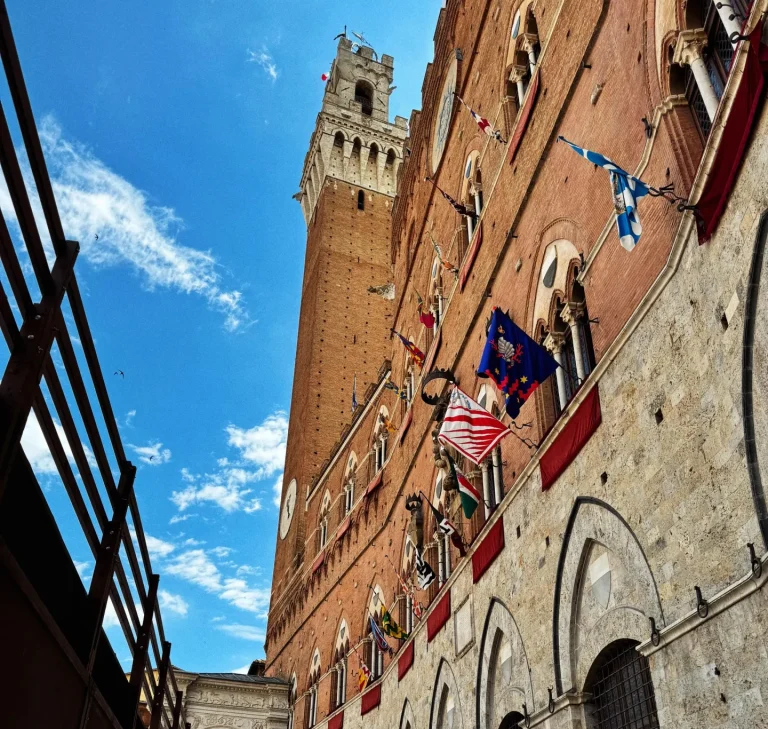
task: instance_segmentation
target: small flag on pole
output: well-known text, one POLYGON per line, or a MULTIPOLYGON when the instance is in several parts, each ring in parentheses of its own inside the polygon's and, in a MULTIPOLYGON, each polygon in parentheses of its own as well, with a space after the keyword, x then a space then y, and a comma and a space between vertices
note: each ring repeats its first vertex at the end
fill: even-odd
POLYGON ((356 373, 353 378, 352 401, 352 412, 354 413, 358 407, 358 402, 356 396, 356 373))
POLYGON ((433 248, 438 259, 442 266, 447 270, 458 275, 459 271, 457 267, 450 263, 446 261, 443 257, 442 249, 432 237, 433 248))
POLYGON ((434 328, 435 322, 435 318, 434 314, 430 311, 424 312, 420 306, 418 310, 419 316, 419 321, 428 329, 434 328))
POLYGON ((439 531, 445 535, 452 535, 456 530, 456 529, 452 522, 432 505, 431 501, 427 500, 427 502, 433 514, 439 531))
POLYGON ((403 400, 407 400, 407 393, 405 388, 398 387, 395 383, 388 379, 385 382, 384 387, 396 393, 399 398, 403 400))
POLYGON ((409 638, 409 633, 401 628, 383 605, 381 607, 381 619, 383 631, 389 636, 401 640, 409 638))
POLYGON ((394 329, 390 329, 401 341, 410 354, 412 359, 419 367, 423 366, 425 359, 425 355, 418 347, 405 337, 394 329))
POLYGON ((371 672, 361 658, 360 661, 360 667, 358 676, 358 680, 359 690, 362 691, 365 689, 371 679, 371 672))
POLYGON ((576 152, 594 164, 608 170, 614 199, 618 232, 620 243, 625 250, 631 251, 638 242, 642 232, 642 228, 637 211, 637 201, 651 192, 649 186, 639 179, 631 175, 606 157, 598 153, 584 149, 559 136, 558 140, 566 143, 576 152))
POLYGON ((481 131, 498 142, 504 144, 507 142, 502 138, 501 133, 493 128, 489 121, 478 114, 460 97, 457 94, 456 97, 465 108, 469 111, 472 118, 477 124, 481 131))
POLYGON ((416 552, 415 565, 417 574, 417 578, 420 589, 425 590, 436 578, 435 572, 427 562, 423 558, 417 548, 416 552))
POLYGON ((373 639, 375 640, 376 644, 381 651, 392 655, 394 652, 388 643, 381 630, 376 624, 372 615, 369 615, 369 622, 373 639))
POLYGON ((454 209, 459 214, 467 217, 476 218, 477 216, 475 211, 468 208, 454 199, 437 185, 431 178, 427 177, 426 180, 431 182, 433 185, 449 203, 454 209))
POLYGON ((467 519, 471 519, 476 509, 482 498, 480 494, 461 470, 450 455, 446 453, 452 473, 456 478, 458 485, 461 503, 464 514, 467 519))
POLYGON ((475 464, 480 465, 502 439, 512 432, 507 427, 459 388, 454 386, 438 438, 444 444, 452 447, 475 464))
POLYGON ((476 373, 482 377, 490 377, 507 397, 506 404, 506 411, 513 419, 517 417, 522 406, 541 383, 554 373, 559 365, 546 349, 532 339, 512 321, 509 315, 494 307, 492 313, 487 342, 476 373))

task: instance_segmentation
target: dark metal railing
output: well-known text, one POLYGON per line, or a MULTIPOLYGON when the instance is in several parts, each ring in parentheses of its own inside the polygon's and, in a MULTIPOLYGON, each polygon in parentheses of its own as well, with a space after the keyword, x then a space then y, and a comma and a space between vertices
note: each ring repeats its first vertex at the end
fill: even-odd
POLYGON ((140 726, 136 717, 141 697, 151 709, 151 728, 180 729, 184 724, 181 696, 170 660, 170 644, 166 640, 158 603, 158 575, 154 575, 133 487, 137 470, 126 457, 73 270, 80 246, 65 237, 4 3, 0 0, 0 54, 28 165, 44 217, 39 228, 5 113, 0 106, 0 165, 8 187, 16 223, 41 297, 37 304, 28 284, 6 221, 8 209, 0 220, 0 257, 13 301, 0 284, 0 328, 11 354, 0 384, 0 514, 12 471, 23 456, 20 437, 33 410, 96 565, 87 594, 87 627, 90 637, 76 651, 88 679, 80 726, 86 727, 93 702, 100 701, 98 681, 93 678, 99 644, 107 638, 102 630, 107 603, 111 601, 132 657, 131 677, 126 679, 135 696, 133 716, 120 723, 140 726), (81 371, 62 308, 66 298, 82 349, 87 371, 81 371), (74 402, 70 403, 51 355, 53 350, 60 357, 74 402), (81 421, 97 467, 94 474, 75 421, 81 421), (55 258, 49 267, 42 236, 49 236, 55 258), (80 486, 58 430, 63 430, 72 460, 82 482, 80 486), (106 431, 108 442, 103 441, 97 415, 106 431), (95 405, 89 396, 86 377, 96 397, 95 405), (118 464, 117 483, 109 458, 118 464), (14 303, 22 322, 20 328, 14 316, 14 303), (143 614, 140 618, 133 589, 143 614))

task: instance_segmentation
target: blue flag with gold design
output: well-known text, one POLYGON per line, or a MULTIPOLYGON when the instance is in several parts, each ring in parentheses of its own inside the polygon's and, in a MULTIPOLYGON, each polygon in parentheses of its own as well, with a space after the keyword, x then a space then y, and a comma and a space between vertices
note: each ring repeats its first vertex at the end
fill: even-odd
POLYGON ((523 404, 546 378, 553 374, 559 365, 546 349, 532 339, 512 321, 509 315, 494 306, 487 341, 477 372, 480 377, 490 377, 507 397, 506 404, 506 411, 513 419, 517 417, 523 404))

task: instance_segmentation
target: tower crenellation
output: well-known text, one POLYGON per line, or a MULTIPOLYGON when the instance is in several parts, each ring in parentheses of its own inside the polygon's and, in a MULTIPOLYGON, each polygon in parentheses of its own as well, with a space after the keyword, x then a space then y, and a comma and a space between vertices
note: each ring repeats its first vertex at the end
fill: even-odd
POLYGON ((372 48, 356 45, 346 38, 341 38, 324 95, 322 105, 304 164, 299 197, 307 226, 312 219, 323 184, 328 177, 393 197, 396 191, 397 173, 403 158, 403 146, 407 133, 407 120, 396 116, 393 124, 389 122, 389 97, 393 90, 394 59, 386 54, 378 58, 372 48))

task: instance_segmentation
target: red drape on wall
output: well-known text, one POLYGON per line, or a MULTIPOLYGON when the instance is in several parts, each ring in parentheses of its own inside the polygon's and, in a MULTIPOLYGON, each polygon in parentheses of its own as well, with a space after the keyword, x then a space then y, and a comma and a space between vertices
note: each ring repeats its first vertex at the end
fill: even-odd
POLYGON ((483 240, 483 227, 481 222, 474 234, 471 242, 471 246, 466 256, 466 258, 461 270, 459 279, 460 291, 463 291, 467 280, 470 273, 478 252, 483 240))
POLYGON ((703 192, 697 204, 697 218, 700 245, 709 240, 714 232, 725 209, 744 155, 764 86, 764 65, 765 47, 760 45, 762 22, 757 27, 750 36, 750 46, 743 75, 727 120, 711 171, 703 192))
POLYGON ((379 706, 381 699, 381 683, 378 683, 363 694, 361 701, 361 716, 365 715, 373 709, 379 706))
POLYGON ((346 533, 352 525, 352 518, 350 514, 345 520, 339 530, 337 534, 337 540, 340 540, 346 533))
POLYGON ((427 622, 427 639, 430 643, 447 621, 450 615, 451 606, 450 597, 450 590, 447 590, 445 594, 440 600, 428 617, 427 622))
POLYGON ((565 470, 575 458, 597 428, 601 422, 601 413, 598 387, 595 386, 578 408, 564 428, 540 459, 542 490, 547 490, 565 470))
POLYGON ((397 444, 399 445, 402 441, 407 431, 411 424, 412 420, 413 412, 412 408, 410 408, 407 413, 405 418, 401 424, 397 437, 397 444))
POLYGON ((328 723, 328 729, 342 729, 344 716, 344 711, 342 710, 330 719, 328 723))
POLYGON ((325 555, 325 550, 319 554, 315 560, 312 565, 311 572, 314 574, 322 565, 324 561, 325 555))
POLYGON ((538 69, 530 83, 522 111, 517 122, 510 144, 509 161, 510 166, 514 162, 515 156, 527 127, 529 119, 536 101, 539 87, 539 76, 538 69))
POLYGON ((367 487, 364 495, 367 497, 375 491, 381 484, 383 475, 383 471, 379 471, 375 478, 371 481, 367 487))
POLYGON ((407 645, 398 660, 398 681, 402 680, 405 675, 407 674, 414 662, 414 643, 412 639, 407 645))
POLYGON ((472 556, 473 578, 473 583, 477 583, 482 576, 494 561, 496 557, 503 549, 505 545, 503 525, 503 519, 501 517, 491 528, 485 536, 472 556))

